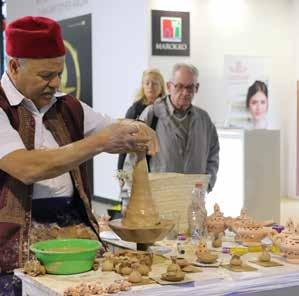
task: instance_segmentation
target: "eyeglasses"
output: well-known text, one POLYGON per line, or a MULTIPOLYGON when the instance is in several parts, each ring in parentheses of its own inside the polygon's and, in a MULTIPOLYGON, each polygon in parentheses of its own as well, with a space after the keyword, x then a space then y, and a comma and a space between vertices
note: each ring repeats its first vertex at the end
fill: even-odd
POLYGON ((182 92, 185 88, 186 90, 186 91, 190 93, 194 93, 198 89, 199 85, 198 83, 196 84, 191 84, 186 86, 180 83, 178 83, 176 84, 171 81, 170 82, 174 87, 177 93, 178 92, 182 92))

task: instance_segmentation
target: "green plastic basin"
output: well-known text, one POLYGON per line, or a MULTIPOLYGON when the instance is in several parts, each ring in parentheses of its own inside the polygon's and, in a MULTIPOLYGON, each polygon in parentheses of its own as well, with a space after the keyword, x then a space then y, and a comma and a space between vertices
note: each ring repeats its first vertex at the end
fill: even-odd
POLYGON ((62 239, 60 240, 53 240, 41 241, 34 244, 30 246, 30 250, 35 253, 38 260, 45 266, 47 273, 54 274, 59 274, 64 275, 69 274, 73 274, 85 272, 91 270, 96 256, 97 250, 101 247, 101 243, 95 240, 81 239, 62 239))

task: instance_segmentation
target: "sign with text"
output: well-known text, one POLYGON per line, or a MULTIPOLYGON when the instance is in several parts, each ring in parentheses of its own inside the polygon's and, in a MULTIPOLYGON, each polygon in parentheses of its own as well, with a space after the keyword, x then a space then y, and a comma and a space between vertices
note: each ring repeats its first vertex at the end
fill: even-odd
POLYGON ((158 10, 152 10, 152 55, 181 56, 190 56, 190 21, 189 12, 162 11, 158 10))

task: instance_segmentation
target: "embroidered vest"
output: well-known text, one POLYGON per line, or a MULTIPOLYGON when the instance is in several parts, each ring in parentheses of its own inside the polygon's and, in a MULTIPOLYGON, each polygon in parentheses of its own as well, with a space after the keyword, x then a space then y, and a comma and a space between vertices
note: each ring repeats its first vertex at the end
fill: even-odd
MULTIPOLYGON (((29 256, 29 236, 31 221, 31 202, 33 185, 27 185, 0 170, 0 272, 8 272, 23 266, 29 256)), ((82 107, 78 100, 66 94, 57 101, 44 116, 44 123, 60 146, 82 139, 84 136, 84 116, 82 107)), ((17 130, 27 150, 34 150, 35 121, 30 112, 21 105, 15 106, 10 105, 2 88, 0 86, 0 107, 4 110, 8 117, 13 128, 17 130)), ((75 189, 83 202, 90 225, 98 237, 99 229, 97 221, 91 210, 91 198, 88 183, 86 164, 84 163, 70 172, 75 189)))

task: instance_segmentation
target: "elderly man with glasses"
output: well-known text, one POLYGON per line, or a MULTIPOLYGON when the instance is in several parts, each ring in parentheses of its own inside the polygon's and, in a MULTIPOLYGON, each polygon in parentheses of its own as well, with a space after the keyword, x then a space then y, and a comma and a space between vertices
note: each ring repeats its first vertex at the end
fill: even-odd
POLYGON ((150 159, 150 168, 151 172, 167 172, 208 174, 211 176, 208 189, 210 192, 215 184, 219 163, 219 143, 216 129, 207 112, 196 106, 192 105, 192 101, 199 88, 197 68, 192 65, 182 63, 174 65, 171 79, 167 84, 169 95, 156 101, 153 105, 147 107, 139 118, 150 125, 154 117, 158 118, 156 126, 156 131, 160 145, 160 151, 150 159))

